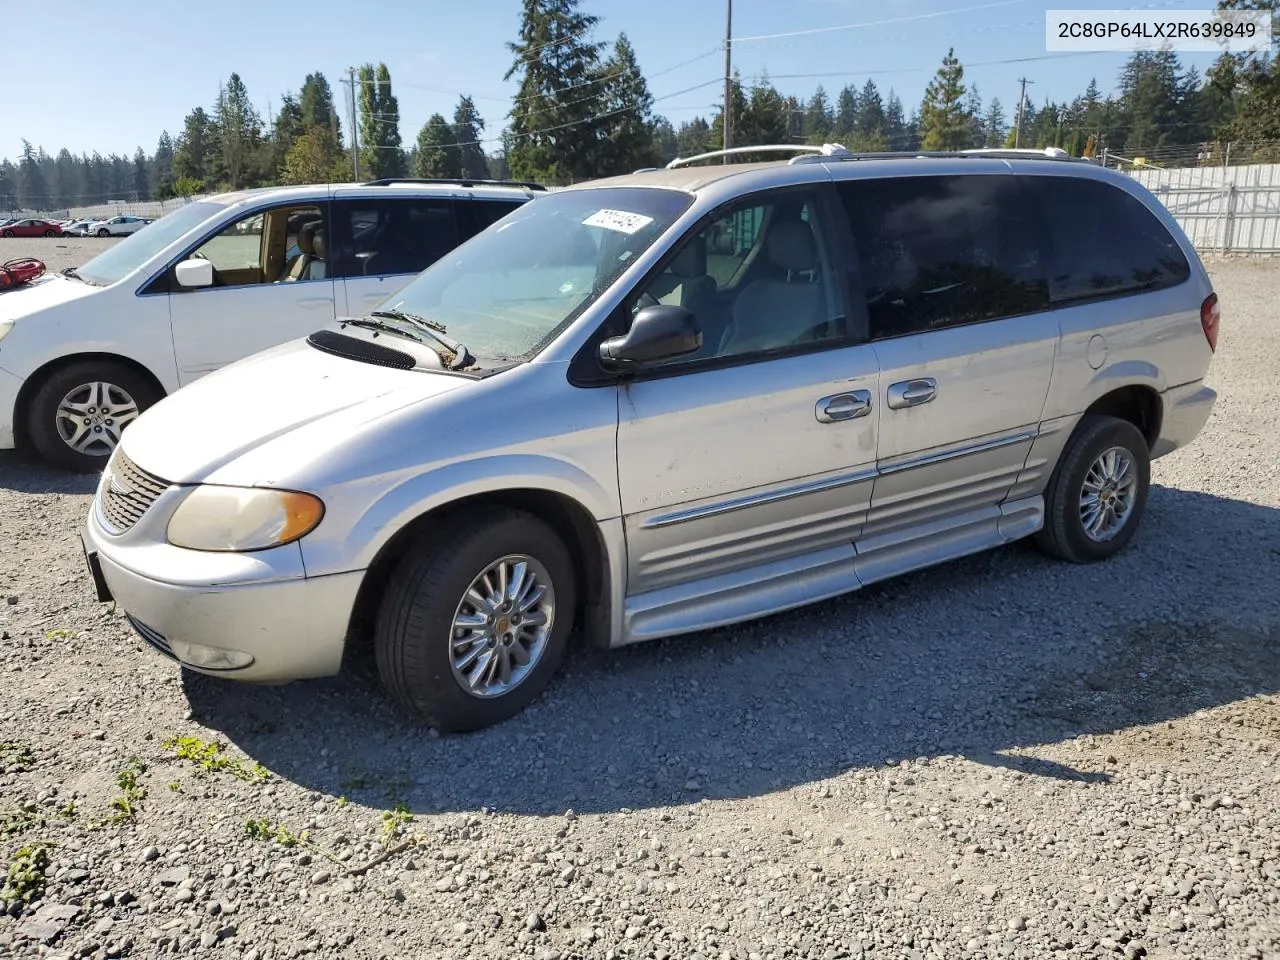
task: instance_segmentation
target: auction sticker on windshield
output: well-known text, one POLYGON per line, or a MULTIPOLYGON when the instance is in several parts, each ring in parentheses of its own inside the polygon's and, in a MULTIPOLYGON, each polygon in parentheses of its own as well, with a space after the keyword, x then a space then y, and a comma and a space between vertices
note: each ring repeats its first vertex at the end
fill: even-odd
POLYGON ((612 209, 601 209, 581 222, 585 225, 603 228, 629 235, 633 234, 644 227, 653 222, 654 217, 612 209))

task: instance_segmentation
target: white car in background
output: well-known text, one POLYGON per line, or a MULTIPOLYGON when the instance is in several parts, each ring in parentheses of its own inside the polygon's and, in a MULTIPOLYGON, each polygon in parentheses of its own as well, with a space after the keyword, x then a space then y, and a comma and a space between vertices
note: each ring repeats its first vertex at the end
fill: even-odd
MULTIPOLYGON (((364 184, 270 188, 229 193, 191 202, 108 248, 78 268, 51 274, 0 296, 0 450, 29 445, 54 465, 100 472, 126 426, 158 399, 233 361, 333 325, 336 318, 366 316, 432 262, 543 191, 535 185, 509 182, 387 180, 364 184)), ((91 225, 90 236, 115 226, 112 220, 91 225)))
POLYGON ((110 219, 96 222, 88 225, 86 233, 100 237, 125 236, 134 233, 153 221, 152 220, 133 216, 118 216, 110 219))
POLYGON ((63 231, 64 235, 73 236, 86 236, 90 226, 99 222, 92 219, 73 220, 63 227, 63 231))

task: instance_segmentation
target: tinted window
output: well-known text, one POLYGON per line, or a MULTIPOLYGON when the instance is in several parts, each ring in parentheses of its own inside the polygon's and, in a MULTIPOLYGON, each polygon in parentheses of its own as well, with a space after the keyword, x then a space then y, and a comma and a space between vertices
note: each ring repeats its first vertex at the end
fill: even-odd
POLYGON ((473 219, 473 232, 478 233, 507 215, 521 205, 525 201, 478 200, 466 203, 466 209, 471 212, 473 219))
POLYGON ((418 273, 458 245, 460 239, 452 201, 417 199, 392 200, 381 199, 368 201, 349 201, 338 204, 340 228, 347 230, 340 270, 342 276, 382 276, 418 273))
POLYGON ((1172 235, 1139 200, 1111 184, 1080 178, 1037 176, 1020 178, 1024 191, 1035 201, 1048 228, 1054 252, 1050 281, 1050 297, 1054 303, 1172 286, 1185 281, 1190 275, 1190 267, 1172 235))
POLYGON ((859 180, 838 185, 853 230, 872 338, 882 338, 1024 314, 1048 308, 1047 258, 1042 239, 1012 176, 989 175, 960 177, 923 177, 859 180))

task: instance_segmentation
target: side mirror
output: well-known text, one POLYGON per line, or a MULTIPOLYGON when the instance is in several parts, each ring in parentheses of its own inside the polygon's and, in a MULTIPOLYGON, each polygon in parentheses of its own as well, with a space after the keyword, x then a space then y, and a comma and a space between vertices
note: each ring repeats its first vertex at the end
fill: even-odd
POLYGON ((694 314, 684 307, 673 305, 653 305, 642 309, 634 317, 629 331, 624 335, 607 339, 599 345, 599 358, 606 367, 616 369, 635 363, 648 363, 686 355, 696 351, 702 346, 702 334, 694 314))
POLYGON ((197 258, 180 261, 174 268, 174 277, 179 286, 185 288, 193 288, 208 287, 213 285, 213 264, 208 260, 197 258))

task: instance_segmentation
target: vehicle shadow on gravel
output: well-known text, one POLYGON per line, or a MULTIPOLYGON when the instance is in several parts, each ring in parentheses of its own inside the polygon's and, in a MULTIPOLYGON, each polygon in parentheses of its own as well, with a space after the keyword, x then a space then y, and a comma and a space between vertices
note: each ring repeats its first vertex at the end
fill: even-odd
POLYGON ((764 621, 612 652, 578 650, 549 692, 517 719, 473 735, 436 738, 389 707, 369 666, 358 667, 339 678, 277 687, 252 687, 190 675, 184 685, 197 720, 221 733, 277 774, 313 789, 379 807, 403 801, 413 811, 493 809, 518 813, 599 812, 693 803, 704 797, 747 797, 802 786, 854 768, 921 756, 962 755, 1036 776, 1107 781, 1105 752, 1081 750, 1078 768, 1018 753, 1018 749, 1173 719, 1280 687, 1280 510, 1204 494, 1154 486, 1144 524, 1127 551, 1109 563, 1077 567, 1046 560, 1026 544, 992 551, 764 621))
POLYGON ((0 488, 29 493, 92 494, 96 490, 99 474, 81 474, 57 469, 42 463, 33 456, 18 451, 1 451, 0 456, 0 488))

